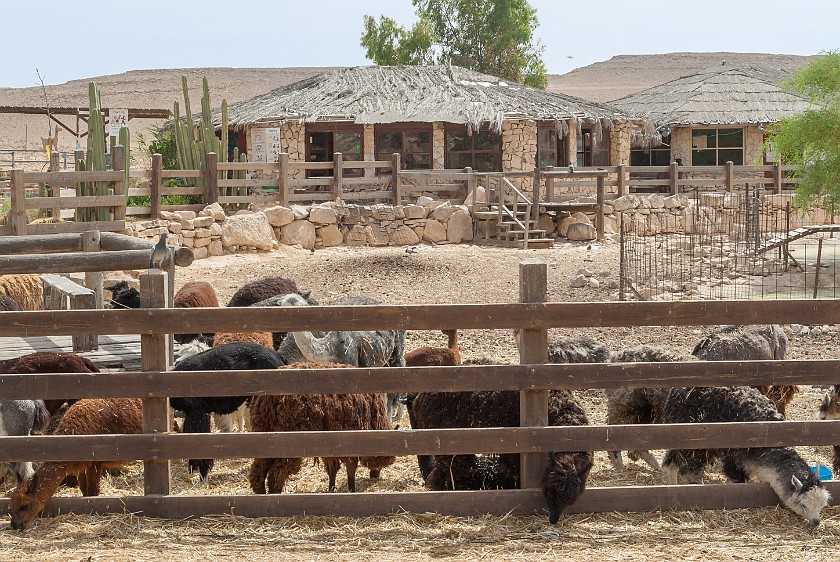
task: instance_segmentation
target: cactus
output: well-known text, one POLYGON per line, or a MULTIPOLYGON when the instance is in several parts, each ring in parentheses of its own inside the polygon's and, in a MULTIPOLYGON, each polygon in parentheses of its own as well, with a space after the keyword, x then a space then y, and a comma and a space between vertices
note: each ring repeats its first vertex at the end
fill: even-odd
MULTIPOLYGON (((219 162, 227 162, 227 149, 228 135, 227 131, 228 119, 227 104, 226 100, 222 100, 222 139, 216 137, 212 116, 208 81, 204 77, 202 85, 201 114, 200 119, 197 124, 191 111, 187 81, 186 77, 182 75, 182 85, 185 114, 182 121, 177 101, 174 105, 175 138, 177 147, 178 163, 181 169, 197 169, 202 170, 206 168, 206 154, 210 152, 216 152, 219 162)), ((219 179, 225 178, 225 172, 219 172, 219 179)), ((199 179, 196 183, 201 186, 203 180, 199 179)))

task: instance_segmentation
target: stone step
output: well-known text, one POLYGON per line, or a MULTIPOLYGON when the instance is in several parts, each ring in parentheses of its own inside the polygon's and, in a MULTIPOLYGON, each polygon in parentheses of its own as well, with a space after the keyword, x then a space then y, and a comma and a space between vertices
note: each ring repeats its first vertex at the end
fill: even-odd
MULTIPOLYGON (((528 249, 542 249, 553 248, 555 240, 554 238, 538 238, 534 239, 528 239, 528 249)), ((519 242, 520 247, 524 247, 524 242, 519 242)))

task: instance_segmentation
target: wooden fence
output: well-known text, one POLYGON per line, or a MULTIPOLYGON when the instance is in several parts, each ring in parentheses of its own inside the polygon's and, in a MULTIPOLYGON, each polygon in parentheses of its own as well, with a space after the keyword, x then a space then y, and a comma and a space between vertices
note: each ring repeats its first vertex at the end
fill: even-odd
MULTIPOLYGON (((241 516, 339 515, 360 516, 408 511, 453 514, 525 514, 545 512, 539 477, 547 451, 832 445, 840 443, 840 421, 820 421, 564 427, 546 427, 548 389, 788 384, 828 384, 836 382, 839 360, 546 365, 548 328, 705 325, 724 323, 835 323, 840 316, 840 300, 546 303, 546 264, 529 259, 520 264, 520 303, 498 304, 335 306, 326 315, 322 307, 163 309, 166 274, 150 270, 140 277, 146 310, 1 312, 0 336, 34 335, 140 333, 142 340, 142 371, 114 373, 0 375, 0 399, 84 397, 142 397, 144 401, 144 435, 0 437, 0 461, 112 459, 144 460, 144 495, 121 497, 67 497, 51 499, 46 513, 133 513, 173 519, 208 514, 235 514, 241 516), (397 368, 182 372, 167 371, 166 352, 171 333, 194 331, 195 325, 214 332, 317 330, 420 329, 520 329, 521 365, 397 368), (521 428, 214 434, 168 434, 167 396, 203 396, 377 392, 465 391, 495 389, 521 392, 521 428), (522 489, 486 491, 189 496, 173 495, 170 485, 170 459, 218 458, 456 454, 491 452, 522 454, 522 489)), ((568 512, 632 511, 658 509, 733 509, 777 504, 778 499, 767 484, 590 487, 568 512)), ((840 485, 830 481, 826 487, 837 497, 840 485)), ((8 511, 8 500, 0 500, 0 512, 8 511)))
MULTIPOLYGON (((123 229, 125 216, 141 215, 159 218, 161 211, 200 210, 210 203, 247 204, 261 202, 278 202, 283 205, 341 200, 352 202, 402 204, 421 194, 431 194, 460 203, 479 183, 487 188, 488 201, 497 201, 502 176, 525 193, 532 193, 535 213, 541 203, 559 203, 587 194, 595 195, 600 181, 607 200, 629 193, 661 192, 670 194, 694 191, 738 191, 746 184, 763 186, 768 193, 786 193, 795 187, 795 180, 786 177, 789 168, 781 165, 761 166, 679 166, 642 167, 620 166, 577 169, 575 174, 559 167, 533 171, 480 173, 468 168, 461 170, 403 170, 397 153, 388 161, 347 161, 337 152, 332 162, 294 162, 284 152, 277 163, 219 162, 215 153, 209 154, 202 170, 163 170, 161 155, 154 155, 150 170, 130 169, 130 177, 148 186, 125 188, 124 152, 117 146, 113 158, 113 172, 29 172, 12 169, 7 189, 0 180, 0 198, 6 189, 11 197, 8 225, 0 227, 0 235, 42 234, 58 232, 81 232, 87 230, 116 231, 123 229), (112 220, 92 223, 48 224, 27 224, 27 211, 36 210, 53 217, 59 216, 63 208, 110 207, 112 220), (111 186, 110 195, 79 197, 59 197, 61 189, 87 181, 108 182, 111 186), (164 197, 172 195, 198 195, 202 201, 191 204, 164 204, 164 197), (127 196, 148 196, 150 204, 128 206, 127 196), (199 185, 170 187, 163 185, 174 178, 199 185), (265 179, 227 177, 242 172, 260 176, 265 179)), ((52 166, 58 171, 57 155, 52 166)))

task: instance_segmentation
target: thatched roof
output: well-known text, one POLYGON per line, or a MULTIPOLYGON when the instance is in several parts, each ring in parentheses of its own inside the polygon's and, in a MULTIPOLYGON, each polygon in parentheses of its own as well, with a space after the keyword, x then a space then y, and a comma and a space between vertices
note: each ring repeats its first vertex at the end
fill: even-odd
POLYGON ((324 121, 346 121, 358 124, 378 124, 402 122, 443 122, 462 123, 474 128, 487 124, 499 131, 504 120, 558 120, 558 127, 565 127, 565 121, 591 120, 610 127, 612 122, 629 120, 622 112, 601 104, 525 86, 455 66, 364 66, 344 69, 303 80, 242 102, 229 106, 229 125, 236 127, 271 122, 295 121, 308 123, 324 121))
POLYGON ((722 125, 771 123, 801 112, 811 106, 805 99, 782 90, 776 85, 788 72, 781 70, 774 70, 751 67, 737 68, 718 66, 696 74, 680 78, 609 102, 620 109, 657 127, 687 125, 722 125))

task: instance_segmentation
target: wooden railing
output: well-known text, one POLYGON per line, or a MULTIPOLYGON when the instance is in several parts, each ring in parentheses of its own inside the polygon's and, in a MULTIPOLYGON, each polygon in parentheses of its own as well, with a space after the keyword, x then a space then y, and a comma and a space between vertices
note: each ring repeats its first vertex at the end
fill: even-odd
MULTIPOLYGON (((383 305, 355 307, 297 307, 67 311, 1 312, 0 336, 35 335, 141 333, 143 371, 117 373, 0 375, 0 399, 87 397, 142 397, 144 401, 144 435, 127 435, 0 437, 0 461, 114 459, 145 461, 144 495, 121 497, 64 497, 51 499, 46 513, 129 512, 174 519, 207 514, 231 514, 247 517, 309 515, 365 516, 403 511, 472 514, 539 513, 546 509, 540 488, 540 473, 548 451, 837 445, 840 421, 817 421, 611 426, 547 427, 548 389, 793 384, 833 384, 840 362, 832 360, 546 365, 548 328, 715 325, 722 323, 834 323, 840 314, 839 300, 775 301, 730 301, 546 303, 547 264, 531 260, 520 263, 520 302, 511 304, 383 305), (186 372, 167 370, 168 334, 191 331, 201 325, 209 332, 405 329, 520 329, 520 365, 438 367, 186 372), (476 390, 513 390, 521 392, 521 428, 213 434, 169 434, 167 396, 201 396, 381 392, 471 391, 476 390), (287 457, 334 456, 346 456, 494 453, 522 454, 522 489, 450 492, 190 496, 172 494, 169 461, 187 458, 259 458, 269 454, 287 457)), ((767 484, 590 487, 567 512, 636 511, 658 509, 730 509, 778 504, 778 499, 767 484)), ((148 271, 140 279, 147 303, 162 303, 167 281, 163 272, 148 271)), ((825 485, 836 496, 840 489, 837 481, 825 485)), ((8 509, 8 500, 0 500, 0 513, 8 509)))

